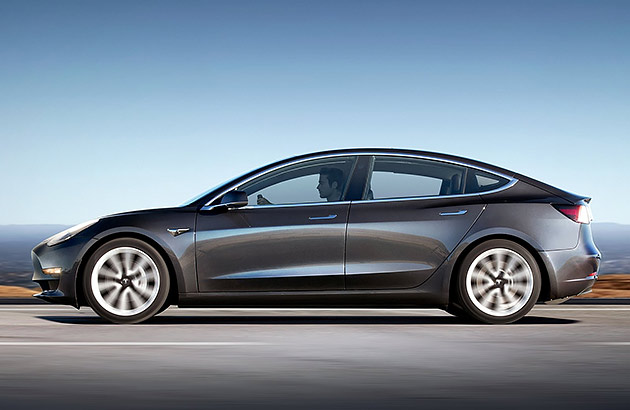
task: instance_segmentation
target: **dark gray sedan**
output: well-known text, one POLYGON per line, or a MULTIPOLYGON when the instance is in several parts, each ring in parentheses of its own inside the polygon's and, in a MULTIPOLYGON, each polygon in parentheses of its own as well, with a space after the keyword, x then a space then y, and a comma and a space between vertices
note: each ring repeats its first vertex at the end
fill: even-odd
POLYGON ((174 303, 181 307, 254 306, 316 307, 435 307, 485 323, 510 323, 523 317, 535 303, 565 298, 589 291, 596 279, 601 256, 592 239, 590 200, 507 170, 465 158, 420 151, 384 149, 353 149, 322 152, 299 156, 267 165, 223 184, 178 207, 122 213, 83 223, 49 238, 33 249, 34 279, 43 290, 35 296, 53 303, 90 306, 101 316, 115 323, 136 323, 148 319, 174 303))

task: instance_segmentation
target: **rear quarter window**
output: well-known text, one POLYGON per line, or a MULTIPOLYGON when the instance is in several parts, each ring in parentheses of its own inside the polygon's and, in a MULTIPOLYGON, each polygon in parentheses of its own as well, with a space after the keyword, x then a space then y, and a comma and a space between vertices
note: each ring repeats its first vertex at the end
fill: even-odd
POLYGON ((465 193, 481 193, 501 188, 509 183, 509 179, 483 171, 474 169, 469 169, 465 189, 465 193))

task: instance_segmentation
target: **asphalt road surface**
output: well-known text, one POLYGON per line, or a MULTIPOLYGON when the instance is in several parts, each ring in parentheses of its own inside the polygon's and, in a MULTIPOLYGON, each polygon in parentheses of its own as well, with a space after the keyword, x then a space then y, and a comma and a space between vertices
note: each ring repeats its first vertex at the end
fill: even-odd
POLYGON ((517 324, 498 326, 468 324, 439 310, 421 309, 406 310, 182 309, 172 308, 142 325, 109 325, 89 310, 49 305, 0 305, 0 405, 3 409, 26 408, 110 408, 177 409, 182 408, 325 409, 490 408, 513 409, 561 408, 582 409, 630 409, 630 305, 575 305, 539 306, 517 324))

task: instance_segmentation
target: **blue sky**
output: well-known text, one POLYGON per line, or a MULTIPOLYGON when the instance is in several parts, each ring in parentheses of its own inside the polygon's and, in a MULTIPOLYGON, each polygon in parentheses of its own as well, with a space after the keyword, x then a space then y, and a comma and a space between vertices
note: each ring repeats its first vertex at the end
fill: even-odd
POLYGON ((400 147, 452 153, 496 164, 578 193, 592 196, 595 221, 630 223, 630 179, 626 176, 630 137, 630 1, 434 1, 199 1, 0 1, 0 224, 47 223, 75 223, 113 212, 149 207, 175 205, 234 175, 284 157, 317 150, 352 147, 400 147))

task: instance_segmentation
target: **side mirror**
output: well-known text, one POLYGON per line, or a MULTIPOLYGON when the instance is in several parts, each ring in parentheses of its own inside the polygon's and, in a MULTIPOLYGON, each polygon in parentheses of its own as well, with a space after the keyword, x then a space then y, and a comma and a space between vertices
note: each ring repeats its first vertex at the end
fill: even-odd
POLYGON ((227 193, 223 195, 219 204, 213 205, 208 204, 202 207, 199 211, 205 212, 216 213, 220 213, 227 210, 242 207, 248 204, 247 194, 243 191, 234 190, 227 193))
POLYGON ((243 191, 239 191, 235 190, 227 193, 223 196, 220 202, 221 205, 225 206, 229 209, 242 207, 248 205, 248 201, 247 194, 243 191))

